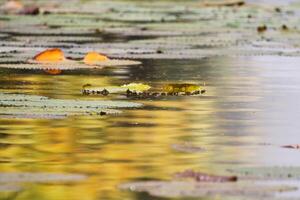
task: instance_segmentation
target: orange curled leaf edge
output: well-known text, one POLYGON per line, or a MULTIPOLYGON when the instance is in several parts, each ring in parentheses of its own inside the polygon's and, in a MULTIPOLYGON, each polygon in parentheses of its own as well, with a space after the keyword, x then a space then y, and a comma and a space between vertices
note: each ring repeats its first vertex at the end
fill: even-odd
POLYGON ((84 63, 87 64, 94 64, 98 62, 110 60, 109 59, 107 56, 100 54, 96 52, 90 52, 86 54, 83 60, 84 63))
POLYGON ((49 49, 42 52, 38 54, 32 58, 36 61, 43 62, 60 62, 66 60, 65 55, 64 57, 64 53, 61 49, 55 48, 53 49, 49 49))

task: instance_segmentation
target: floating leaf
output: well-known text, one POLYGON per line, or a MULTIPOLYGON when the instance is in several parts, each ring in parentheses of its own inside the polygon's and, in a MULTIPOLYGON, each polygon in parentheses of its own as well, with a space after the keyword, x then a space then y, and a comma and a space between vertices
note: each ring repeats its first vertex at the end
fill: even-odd
POLYGON ((180 178, 191 178, 198 182, 234 182, 238 180, 237 176, 221 176, 206 174, 207 173, 196 172, 192 170, 187 170, 183 172, 179 172, 175 174, 175 177, 180 178))
POLYGON ((204 6, 218 6, 216 7, 225 6, 240 6, 245 5, 245 1, 243 0, 223 0, 219 1, 214 1, 206 2, 205 1, 204 6))
POLYGON ((296 144, 294 145, 287 145, 281 146, 284 148, 298 149, 300 149, 300 144, 296 144))
POLYGON ((272 184, 264 182, 239 182, 217 183, 209 183, 185 181, 140 181, 138 182, 131 182, 122 184, 118 187, 123 190, 127 190, 135 192, 146 192, 151 195, 154 196, 170 198, 205 197, 213 197, 220 196, 224 199, 234 199, 239 197, 242 199, 258 199, 271 200, 275 199, 275 193, 281 193, 295 191, 297 190, 297 187, 290 185, 281 185, 276 183, 272 184))
POLYGON ((53 173, 36 173, 26 172, 22 173, 18 172, 3 172, 1 173, 0 174, 0 183, 17 183, 21 182, 38 183, 43 183, 62 182, 76 182, 84 180, 87 178, 85 175, 77 174, 73 174, 53 173))
POLYGON ((109 60, 107 56, 102 55, 96 52, 90 52, 86 54, 83 60, 84 63, 90 65, 92 65, 98 62, 105 61, 109 60))
POLYGON ((0 93, 0 114, 2 117, 27 118, 62 118, 74 115, 90 115, 94 114, 96 115, 113 114, 120 113, 120 110, 114 110, 114 108, 121 108, 138 107, 142 106, 141 104, 122 101, 102 101, 96 100, 92 101, 84 100, 58 99, 53 99, 41 96, 28 95, 16 94, 10 94, 0 93))
POLYGON ((201 90, 201 87, 197 85, 191 84, 168 84, 163 87, 163 89, 164 91, 170 93, 178 93, 182 92, 186 93, 190 93, 194 92, 198 90, 201 90))
POLYGON ((131 84, 127 84, 120 86, 123 88, 127 90, 136 91, 141 92, 149 90, 152 87, 150 86, 145 84, 139 83, 129 83, 131 84))
POLYGON ((4 185, 0 185, 0 192, 17 192, 23 189, 22 188, 22 187, 18 185, 14 184, 2 184, 4 185))
POLYGON ((110 93, 117 93, 126 95, 127 97, 142 98, 160 97, 161 95, 162 97, 169 96, 174 96, 185 95, 183 96, 199 95, 205 93, 205 89, 197 90, 201 88, 200 87, 195 85, 189 84, 172 84, 162 87, 168 89, 168 91, 155 88, 152 90, 151 86, 145 84, 139 83, 129 83, 131 84, 120 86, 116 86, 98 87, 94 87, 88 84, 83 86, 83 91, 82 89, 83 94, 94 94, 107 96, 110 93))
POLYGON ((300 177, 300 167, 247 167, 243 168, 239 168, 227 170, 231 172, 240 174, 246 177, 269 179, 280 179, 278 180, 287 179, 299 179, 300 177))
POLYGON ((93 87, 92 85, 88 84, 83 86, 83 93, 88 94, 96 94, 107 95, 110 93, 123 93, 125 94, 127 90, 137 91, 140 92, 148 90, 152 87, 150 86, 145 84, 139 83, 130 83, 130 84, 119 86, 115 86, 97 87, 93 87))
POLYGON ((49 49, 42 52, 37 55, 32 59, 28 60, 28 63, 12 64, 0 64, 0 68, 4 68, 27 69, 43 69, 51 74, 55 74, 60 73, 59 70, 88 69, 101 68, 107 66, 133 65, 142 64, 138 61, 126 60, 108 59, 107 57, 94 52, 88 53, 83 60, 83 62, 74 60, 66 59, 62 50, 57 48, 54 49, 49 49))
POLYGON ((64 61, 66 60, 63 51, 60 49, 57 48, 53 49, 49 49, 42 52, 35 56, 34 57, 33 59, 38 62, 59 62, 64 61))

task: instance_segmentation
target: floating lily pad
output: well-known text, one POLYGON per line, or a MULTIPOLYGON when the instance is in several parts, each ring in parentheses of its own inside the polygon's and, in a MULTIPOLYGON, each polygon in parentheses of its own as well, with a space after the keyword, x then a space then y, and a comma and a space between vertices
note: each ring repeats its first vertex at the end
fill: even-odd
POLYGON ((0 115, 3 117, 26 118, 61 118, 74 115, 93 115, 91 114, 99 115, 120 113, 120 110, 114 110, 114 108, 127 108, 138 107, 142 106, 141 104, 122 101, 96 101, 65 99, 53 99, 42 96, 29 95, 17 94, 10 94, 0 93, 0 108, 1 106, 0 115))
POLYGON ((155 87, 152 88, 151 86, 139 83, 139 84, 135 83, 131 83, 131 84, 120 86, 95 87, 92 86, 88 84, 88 85, 83 86, 83 91, 82 89, 83 94, 91 94, 102 95, 106 96, 110 93, 117 93, 126 95, 127 97, 144 98, 154 97, 177 96, 185 96, 200 95, 206 92, 205 91, 205 90, 200 87, 200 86, 192 84, 169 84, 161 86, 161 88, 155 87))
POLYGON ((56 182, 54 183, 61 182, 76 182, 86 180, 87 176, 79 174, 49 173, 42 173, 35 172, 37 173, 25 172, 22 173, 18 172, 3 172, 1 173, 0 174, 0 183, 18 183, 22 182, 35 183, 51 183, 56 182))
POLYGON ((163 197, 170 198, 177 198, 200 197, 213 197, 221 195, 223 199, 233 199, 239 197, 243 199, 259 199, 270 200, 275 199, 275 193, 282 193, 297 190, 297 187, 292 186, 280 185, 276 185, 269 184, 248 182, 228 183, 201 183, 197 182, 175 181, 141 181, 139 182, 133 182, 127 183, 120 185, 120 189, 125 190, 129 190, 135 192, 146 192, 153 196, 163 197))
POLYGON ((244 168, 230 169, 229 171, 234 173, 241 174, 242 176, 255 178, 272 179, 280 179, 278 180, 287 179, 300 179, 300 167, 248 167, 244 168))

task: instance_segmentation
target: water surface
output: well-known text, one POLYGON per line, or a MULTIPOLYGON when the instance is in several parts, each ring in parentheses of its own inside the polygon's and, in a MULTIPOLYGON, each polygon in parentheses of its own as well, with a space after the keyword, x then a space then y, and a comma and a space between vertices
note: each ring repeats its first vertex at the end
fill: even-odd
POLYGON ((32 199, 62 200, 67 199, 96 199, 148 199, 145 195, 121 191, 116 187, 121 183, 139 179, 168 179, 176 172, 191 168, 200 171, 219 174, 232 167, 253 165, 258 166, 296 166, 300 164, 297 150, 283 149, 279 145, 294 144, 299 139, 300 93, 300 83, 299 58, 273 56, 256 57, 215 57, 198 60, 145 60, 143 65, 139 67, 108 68, 101 70, 75 71, 67 72, 57 76, 48 75, 43 72, 31 72, 19 70, 1 70, 0 91, 43 95, 56 98, 109 99, 126 99, 120 96, 94 97, 81 95, 80 88, 87 83, 98 85, 120 85, 132 82, 148 83, 153 85, 168 83, 186 83, 205 84, 206 94, 202 96, 180 97, 167 97, 163 99, 131 100, 145 104, 144 108, 124 110, 123 114, 114 116, 79 116, 62 119, 0 119, 0 171, 11 172, 25 171, 40 172, 60 172, 85 174, 90 177, 85 181, 69 184, 24 184, 25 189, 15 193, 0 193, 1 198, 21 200, 32 199), (194 153, 177 152, 171 145, 189 142, 195 145, 205 148, 206 152, 194 153))

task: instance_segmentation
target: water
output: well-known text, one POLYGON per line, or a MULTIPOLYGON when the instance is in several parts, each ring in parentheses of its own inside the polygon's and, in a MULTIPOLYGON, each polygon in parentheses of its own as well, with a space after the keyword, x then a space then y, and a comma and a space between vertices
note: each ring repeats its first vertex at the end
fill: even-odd
MULTIPOLYGON (((20 70, 1 70, 0 92, 18 92, 42 95, 58 98, 66 98, 105 99, 105 97, 91 97, 81 96, 80 87, 87 83, 102 85, 119 85, 132 82, 139 82, 151 84, 176 83, 181 82, 188 83, 205 84, 206 95, 198 97, 176 97, 138 101, 145 104, 144 108, 125 110, 123 114, 115 116, 80 116, 63 119, 0 119, 0 171, 11 172, 27 171, 38 172, 60 172, 85 174, 90 177, 83 182, 64 184, 23 184, 25 190, 15 193, 1 193, 0 198, 23 200, 32 199, 60 200, 67 199, 87 199, 91 200, 102 199, 156 199, 148 196, 118 190, 117 186, 121 183, 139 179, 169 179, 173 173, 187 169, 191 169, 220 174, 230 167, 255 165, 264 166, 296 166, 300 164, 300 160, 296 158, 300 152, 296 150, 279 148, 283 145, 297 143, 299 138, 300 94, 300 82, 299 59, 286 57, 215 57, 199 60, 160 60, 144 61, 143 67, 108 68, 103 70, 65 72, 57 77, 40 72, 28 72, 20 70), (185 153, 174 150, 171 145, 189 142, 195 145, 205 148, 206 152, 194 153, 185 153)), ((106 98, 123 99, 123 97, 114 96, 106 98)))

